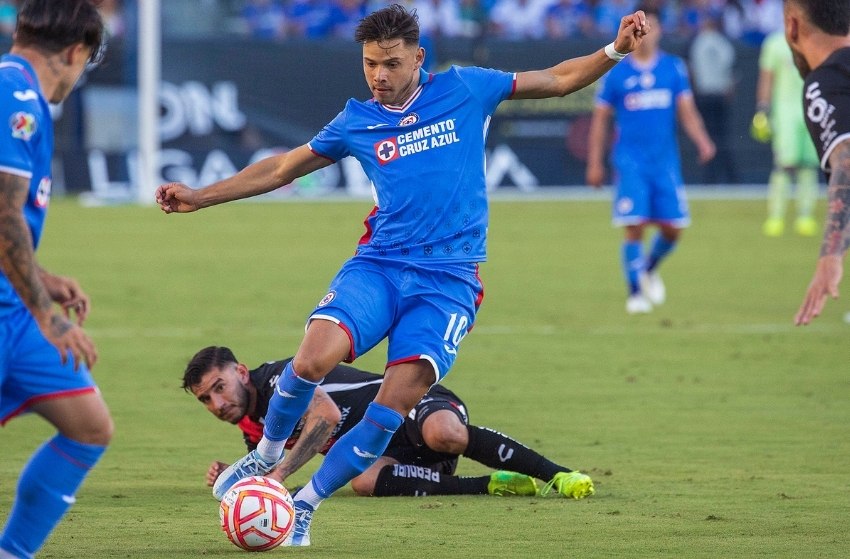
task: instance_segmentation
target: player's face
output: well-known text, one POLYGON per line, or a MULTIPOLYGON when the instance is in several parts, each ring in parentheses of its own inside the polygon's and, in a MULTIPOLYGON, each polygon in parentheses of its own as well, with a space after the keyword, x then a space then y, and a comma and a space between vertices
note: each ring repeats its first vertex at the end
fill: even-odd
POLYGON ((419 78, 419 70, 424 60, 424 49, 414 45, 405 45, 401 38, 382 42, 375 41, 366 43, 363 46, 363 58, 364 72, 367 83, 375 99, 382 104, 395 105, 402 105, 410 96, 418 86, 419 78))
POLYGON ((202 404, 214 415, 220 419, 234 424, 239 422, 248 412, 251 399, 247 386, 249 385, 247 370, 244 365, 230 364, 220 368, 214 368, 204 374, 198 383, 191 387, 191 391, 202 404))

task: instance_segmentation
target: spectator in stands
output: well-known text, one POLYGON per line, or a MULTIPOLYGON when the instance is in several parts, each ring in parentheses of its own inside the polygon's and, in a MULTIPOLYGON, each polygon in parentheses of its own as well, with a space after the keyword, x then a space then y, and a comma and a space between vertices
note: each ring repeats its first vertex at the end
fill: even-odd
POLYGON ((280 0, 246 0, 241 12, 242 19, 246 25, 248 34, 254 38, 270 40, 283 39, 286 35, 286 17, 284 8, 280 0))
MULTIPOLYGON (((546 10, 553 0, 497 0, 490 13, 490 30, 496 37, 511 40, 541 39, 545 37, 546 29, 545 20, 546 10)), ((623 13, 629 13, 630 8, 622 8, 617 13, 617 25, 612 28, 611 34, 616 34, 619 28, 619 24, 623 13)))
POLYGON ((329 21, 330 35, 334 37, 349 39, 354 35, 354 32, 361 19, 365 17, 369 12, 364 0, 337 0, 331 5, 329 21))
POLYGON ((98 8, 102 19, 104 23, 106 33, 109 38, 123 37, 126 30, 123 5, 121 0, 102 0, 98 8))
POLYGON ((634 9, 635 5, 635 0, 598 0, 595 7, 594 14, 596 29, 596 34, 607 36, 616 32, 619 27, 622 13, 627 13, 634 9))
POLYGON ((766 36, 774 31, 783 29, 784 25, 782 0, 741 0, 743 16, 741 40, 753 45, 760 45, 766 36))
POLYGON ((12 0, 0 0, 0 36, 11 37, 14 31, 16 23, 17 11, 15 4, 12 0))
POLYGON ((710 184, 721 182, 734 183, 738 182, 738 175, 734 158, 729 147, 729 121, 735 90, 735 76, 736 52, 731 42, 720 30, 722 13, 713 12, 699 17, 702 27, 689 48, 689 60, 696 105, 704 120, 707 132, 716 144, 716 156, 704 166, 704 182, 710 184))
POLYGON ((327 37, 330 32, 330 18, 331 6, 329 0, 294 0, 287 5, 288 31, 292 36, 316 39, 327 37))
POLYGON ((548 7, 545 17, 547 37, 554 39, 561 39, 575 37, 594 37, 594 20, 590 8, 584 0, 559 0, 548 7))

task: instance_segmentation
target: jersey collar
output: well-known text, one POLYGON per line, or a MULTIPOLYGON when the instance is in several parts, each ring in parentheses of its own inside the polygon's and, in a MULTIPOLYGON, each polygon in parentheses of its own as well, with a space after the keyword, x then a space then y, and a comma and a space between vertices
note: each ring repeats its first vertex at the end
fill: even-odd
POLYGON ((421 68, 420 69, 419 86, 414 91, 404 104, 400 106, 382 104, 380 105, 390 112, 403 113, 408 110, 420 95, 423 89, 423 86, 430 82, 434 75, 421 68))
POLYGON ((43 96, 38 82, 36 73, 29 62, 24 58, 20 56, 12 54, 4 54, 0 59, 0 68, 9 67, 17 68, 24 76, 30 85, 37 90, 39 94, 43 96))

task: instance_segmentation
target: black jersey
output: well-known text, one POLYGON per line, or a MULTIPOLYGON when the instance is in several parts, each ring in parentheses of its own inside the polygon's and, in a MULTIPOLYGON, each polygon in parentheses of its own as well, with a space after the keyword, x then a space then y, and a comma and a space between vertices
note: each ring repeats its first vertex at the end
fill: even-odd
MULTIPOLYGON (((321 452, 326 453, 336 440, 347 432, 362 419, 368 406, 376 396, 384 377, 344 365, 338 365, 328 373, 320 385, 328 394, 340 411, 341 418, 321 452)), ((268 362, 250 371, 250 380, 257 390, 258 396, 254 414, 243 418, 238 424, 243 433, 246 444, 250 451, 254 449, 261 439, 263 431, 263 421, 271 398, 279 378, 290 358, 282 361, 268 362)), ((466 412, 462 402, 449 389, 435 384, 419 404, 424 405, 431 399, 449 400, 459 407, 465 417, 466 412)), ((304 424, 305 419, 301 418, 286 443, 286 449, 291 448, 299 438, 304 424)), ((406 418, 406 422, 412 422, 418 426, 413 418, 406 418)))
POLYGON ((821 168, 828 174, 830 170, 828 160, 834 148, 841 142, 850 138, 850 46, 836 50, 806 77, 804 89, 804 106, 807 127, 820 157, 821 168))

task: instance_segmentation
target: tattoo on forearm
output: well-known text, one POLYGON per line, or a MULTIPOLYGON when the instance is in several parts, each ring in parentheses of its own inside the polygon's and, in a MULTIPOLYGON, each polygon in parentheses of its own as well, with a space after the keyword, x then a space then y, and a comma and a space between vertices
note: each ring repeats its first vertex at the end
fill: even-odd
POLYGON ((334 425, 320 417, 307 433, 303 431, 296 444, 287 454, 281 472, 284 478, 287 477, 299 469, 305 464, 314 456, 319 453, 327 442, 334 425))
POLYGON ((39 269, 35 261, 31 235, 23 215, 23 208, 28 190, 26 179, 0 172, 0 267, 26 306, 32 311, 51 309, 52 302, 39 277, 39 269))
POLYGON ((843 255, 850 246, 850 141, 844 141, 836 147, 835 151, 830 158, 830 163, 832 170, 828 187, 828 209, 823 242, 820 254, 821 256, 834 255, 843 255))

